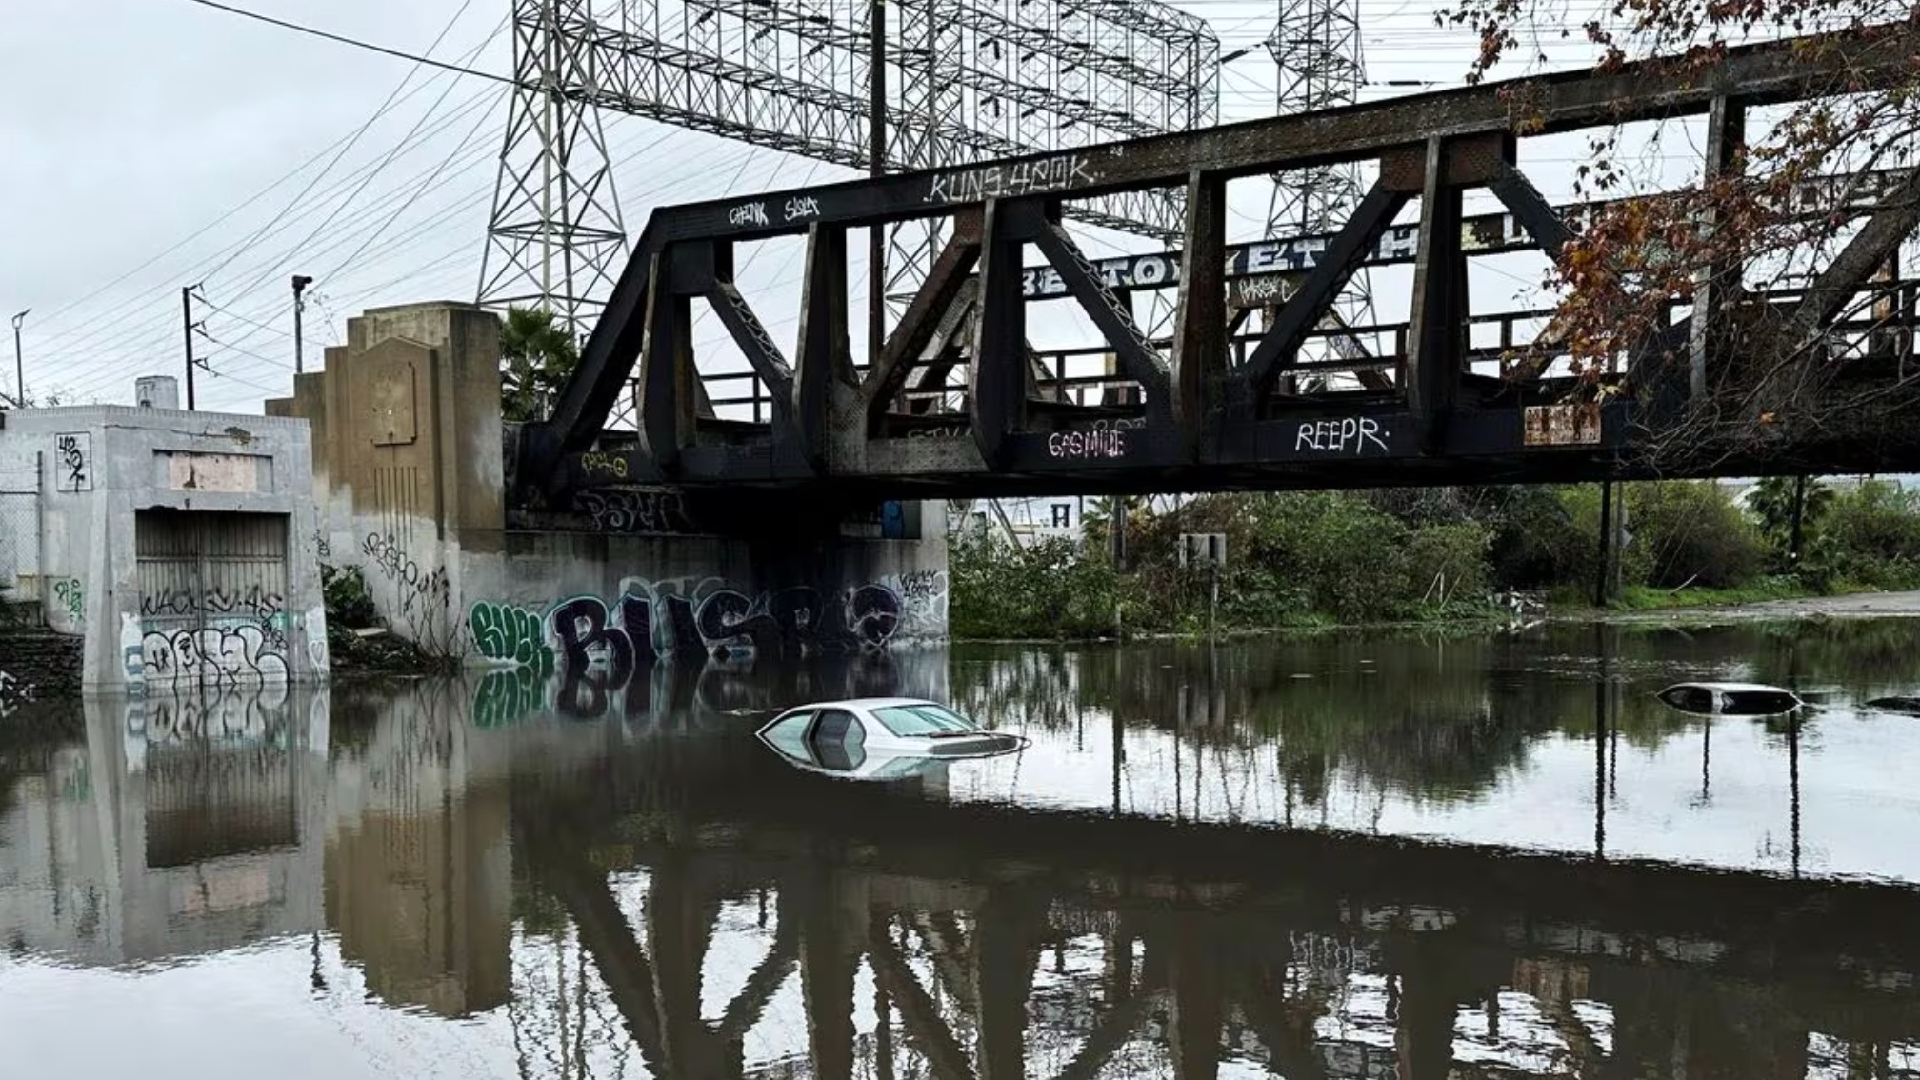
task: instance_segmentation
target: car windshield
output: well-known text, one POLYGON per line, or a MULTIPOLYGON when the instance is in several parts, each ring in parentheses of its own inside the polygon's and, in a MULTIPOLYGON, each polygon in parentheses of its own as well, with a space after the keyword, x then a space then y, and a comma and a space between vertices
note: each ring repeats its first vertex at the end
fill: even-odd
POLYGON ((942 732, 978 731, 977 725, 949 709, 933 704, 918 704, 885 707, 874 709, 872 714, 895 736, 927 735, 942 732))

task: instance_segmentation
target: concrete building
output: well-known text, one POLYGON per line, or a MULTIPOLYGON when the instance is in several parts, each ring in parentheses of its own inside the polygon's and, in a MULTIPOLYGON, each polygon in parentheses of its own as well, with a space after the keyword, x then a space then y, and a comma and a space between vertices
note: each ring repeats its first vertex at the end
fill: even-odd
MULTIPOLYGON (((45 625, 78 641, 82 650, 82 686, 91 693, 200 691, 234 685, 304 683, 328 674, 326 631, 317 560, 303 539, 316 533, 308 424, 298 419, 184 411, 161 407, 174 399, 169 379, 141 379, 140 397, 156 406, 35 409, 0 413, 0 585, 7 600, 37 608, 45 625)), ((9 671, 13 683, 30 686, 40 675, 33 671, 9 671)), ((0 668, 16 663, 0 648, 0 668)))

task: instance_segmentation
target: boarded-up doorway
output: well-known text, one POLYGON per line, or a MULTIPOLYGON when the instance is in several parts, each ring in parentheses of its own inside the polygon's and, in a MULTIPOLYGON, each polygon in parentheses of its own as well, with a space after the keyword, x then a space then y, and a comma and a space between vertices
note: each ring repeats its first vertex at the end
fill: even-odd
POLYGON ((283 514, 187 511, 156 509, 136 513, 136 544, 146 686, 152 689, 205 690, 250 685, 285 684, 289 679, 287 592, 288 518, 283 514))

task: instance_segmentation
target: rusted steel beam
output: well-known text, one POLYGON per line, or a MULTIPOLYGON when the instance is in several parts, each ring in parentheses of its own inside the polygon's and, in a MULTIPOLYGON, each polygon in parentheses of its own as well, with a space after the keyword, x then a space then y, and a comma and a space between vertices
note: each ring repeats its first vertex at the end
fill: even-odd
POLYGON ((1181 292, 1176 306, 1170 399, 1179 444, 1185 457, 1196 460, 1202 448, 1208 424, 1222 402, 1229 370, 1226 340, 1229 329, 1225 301, 1223 245, 1226 216, 1226 180, 1196 172, 1190 177, 1187 194, 1187 223, 1181 292))
POLYGON ((1523 126, 1530 134, 1548 134, 1604 125, 1704 113, 1716 97, 1732 95, 1757 104, 1884 88, 1911 74, 1914 33, 1903 25, 1796 38, 1731 49, 1708 75, 1663 61, 1629 64, 1610 74, 1574 71, 1219 127, 985 163, 903 173, 879 179, 716 200, 655 210, 648 226, 663 241, 696 236, 753 239, 802 232, 815 222, 863 225, 946 214, 963 205, 1034 195, 1080 198, 1129 190, 1182 185, 1194 170, 1234 177, 1366 159, 1392 149, 1419 146, 1430 137, 1512 132, 1523 126), (814 211, 786 221, 763 206, 802 198, 814 211))
POLYGON ((799 335, 800 347, 793 385, 792 415, 805 458, 817 473, 826 469, 832 421, 832 386, 835 381, 857 386, 852 366, 848 322, 847 258, 846 229, 835 226, 816 225, 809 233, 799 335))
MULTIPOLYGON (((1714 367, 1722 349, 1725 310, 1741 288, 1741 267, 1731 260, 1719 259, 1704 267, 1694 280, 1695 315, 1691 319, 1689 349, 1689 395, 1698 402, 1706 398, 1710 367, 1714 367)), ((1743 102, 1725 97, 1716 98, 1709 108, 1704 182, 1708 184, 1735 172, 1746 141, 1746 108, 1743 102)), ((1710 232, 1718 230, 1721 215, 1710 208, 1705 226, 1710 232)))
POLYGON ((1156 401, 1164 406, 1167 375, 1166 362, 1143 335, 1126 303, 1094 275, 1091 265, 1065 230, 1057 222, 1048 222, 1034 234, 1036 245, 1068 284, 1070 290, 1112 348, 1120 365, 1127 375, 1147 389, 1150 405, 1156 401))
POLYGON ((645 339, 640 362, 639 429, 640 444, 662 473, 672 475, 684 448, 692 443, 695 419, 693 383, 697 381, 690 354, 691 336, 690 298, 675 293, 667 271, 665 255, 655 255, 648 277, 650 288, 645 318, 645 339))
POLYGON ((1020 250, 1042 222, 1035 207, 1012 202, 988 202, 984 219, 978 309, 970 366, 969 409, 973 437, 984 460, 991 465, 1001 461, 1012 435, 1025 429, 1030 371, 1029 356, 1025 346, 1025 304, 1019 292, 1020 250))
POLYGON ((1448 182, 1444 167, 1450 140, 1438 135, 1429 138, 1421 203, 1422 240, 1420 258, 1415 267, 1406 386, 1407 403, 1414 420, 1416 442, 1423 453, 1435 453, 1442 444, 1460 383, 1461 344, 1465 337, 1466 272, 1458 244, 1463 188, 1448 182))

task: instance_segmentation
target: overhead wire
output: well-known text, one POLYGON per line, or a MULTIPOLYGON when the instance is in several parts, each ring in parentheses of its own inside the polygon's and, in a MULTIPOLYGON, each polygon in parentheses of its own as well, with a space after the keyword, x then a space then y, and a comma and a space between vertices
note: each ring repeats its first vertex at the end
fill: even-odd
MULTIPOLYGON (((400 93, 420 70, 422 65, 415 63, 372 116, 351 136, 325 167, 313 177, 302 191, 287 202, 278 214, 261 227, 260 233, 264 233, 278 223, 312 191, 313 187, 319 183, 360 140, 385 113, 400 93)), ((465 0, 442 28, 426 51, 429 56, 437 49, 472 4, 473 0, 465 0)), ((202 281, 216 276, 251 245, 242 245, 221 264, 201 277, 202 281)), ((445 91, 428 113, 445 99, 445 91)), ((449 81, 449 88, 456 83, 449 81)))
MULTIPOLYGON (((430 217, 393 238, 382 255, 369 262, 359 264, 360 268, 384 264, 402 248, 411 248, 432 238, 430 234, 440 225, 486 199, 492 190, 489 186, 473 190, 469 196, 448 205, 430 217)), ((461 242, 452 250, 423 265, 415 263, 395 277, 349 293, 334 295, 333 303, 347 305, 405 282, 424 288, 423 275, 463 259, 471 261, 474 256, 470 243, 461 242)), ((640 145, 618 163, 624 164, 648 153, 665 140, 681 133, 671 129, 640 145)), ((700 183, 700 175, 684 176, 637 194, 643 197, 700 183)), ((80 392, 110 384, 118 373, 107 373, 81 384, 80 392)), ((743 148, 716 164, 725 167, 752 153, 752 148, 743 148)), ((691 160, 703 161, 726 144, 721 144, 691 160)), ((234 341, 247 342, 255 335, 243 335, 234 341)), ((448 176, 440 181, 442 186, 453 178, 448 176)))
POLYGON ((184 0, 189 2, 300 33, 321 38, 364 50, 383 54, 453 73, 486 79, 508 85, 516 85, 515 80, 510 77, 433 59, 428 57, 265 15, 261 13, 211 0, 184 0))
MULTIPOLYGON (((73 309, 94 299, 220 226, 304 172, 321 159, 354 137, 350 133, 310 157, 252 195, 180 241, 96 289, 56 308, 38 321, 43 328, 73 309)), ((424 92, 431 83, 427 83, 414 88, 392 105, 396 106, 418 93, 424 92)))
MULTIPOLYGON (((139 309, 137 303, 130 300, 120 303, 121 311, 119 316, 93 322, 87 330, 64 336, 62 346, 69 349, 77 349, 99 340, 103 334, 137 316, 139 309)), ((289 226, 283 214, 281 224, 264 232, 257 231, 252 235, 216 250, 200 260, 202 268, 173 275, 175 283, 182 278, 189 280, 204 280, 210 273, 204 268, 208 262, 219 259, 224 253, 243 251, 264 241, 289 226)), ((213 224, 197 232, 188 240, 174 246, 130 273, 124 275, 80 301, 67 305, 63 311, 71 308, 106 291, 173 252, 231 217, 234 211, 223 215, 213 224)), ((379 162, 369 162, 363 164, 326 190, 321 199, 329 197, 378 166, 379 162)), ((139 294, 142 299, 169 293, 178 286, 171 283, 139 294)), ((282 179, 242 205, 250 205, 271 190, 302 170, 297 170, 282 179)), ((476 48, 476 52, 486 47, 505 28, 503 23, 486 42, 476 48)), ((469 108, 489 92, 483 91, 468 102, 464 108, 469 108)), ((426 85, 416 88, 416 92, 423 91, 432 85, 430 80, 426 85)), ((324 155, 324 151, 307 162, 308 166, 324 155)), ((449 118, 441 127, 452 126, 449 118)), ((337 147, 347 140, 333 144, 337 147)), ((456 110, 457 117, 463 110, 456 110)), ((414 96, 410 92, 406 98, 414 96)))
MULTIPOLYGON (((70 337, 64 344, 71 348, 99 341, 104 333, 138 315, 139 308, 131 303, 122 303, 122 315, 94 325, 92 329, 70 337)), ((358 179, 366 169, 372 168, 375 163, 370 163, 344 178, 329 194, 358 179)), ((318 211, 316 206, 288 218, 274 233, 289 228, 303 218, 306 213, 318 211)), ((142 296, 151 296, 157 293, 171 292, 176 286, 169 284, 142 296)), ((193 271, 179 276, 194 280, 197 276, 193 271)), ((223 248, 208 257, 217 258, 227 250, 223 248)), ((464 111, 456 111, 455 116, 463 115, 464 111)))

